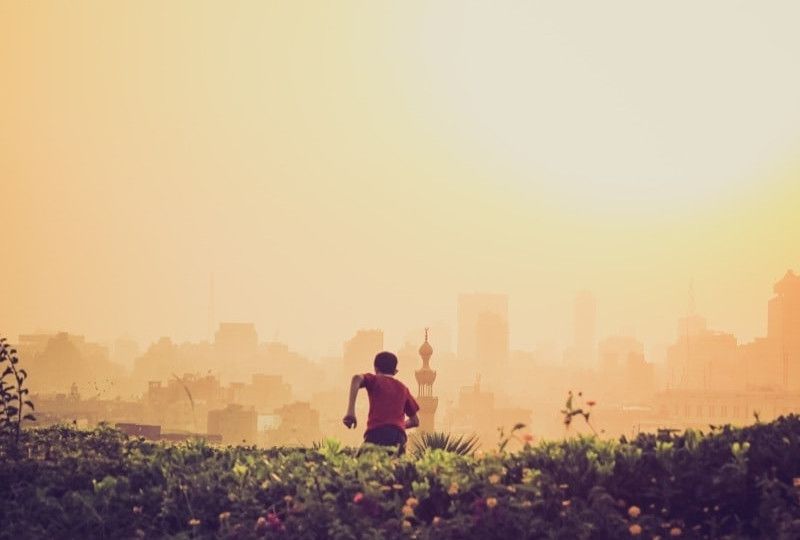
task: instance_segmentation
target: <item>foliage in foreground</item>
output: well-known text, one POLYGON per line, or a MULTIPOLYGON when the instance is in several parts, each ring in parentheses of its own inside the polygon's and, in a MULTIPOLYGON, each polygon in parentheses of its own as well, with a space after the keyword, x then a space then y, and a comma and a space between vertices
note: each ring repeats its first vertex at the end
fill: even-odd
POLYGON ((456 436, 449 433, 434 432, 430 433, 422 433, 411 438, 411 451, 413 456, 417 458, 421 457, 427 452, 434 450, 442 450, 446 452, 464 456, 469 455, 473 455, 479 446, 479 442, 476 435, 467 436, 463 435, 456 436))
POLYGON ((0 454, 0 538, 134 538, 138 537, 211 538, 553 538, 700 537, 800 538, 800 507, 798 500, 800 469, 800 418, 793 416, 741 429, 723 427, 706 436, 693 431, 680 435, 641 435, 633 441, 612 442, 583 437, 525 447, 521 452, 462 456, 433 449, 416 458, 392 459, 379 450, 356 453, 331 441, 313 449, 216 448, 198 441, 173 446, 126 437, 106 426, 86 433, 62 426, 22 432, 22 457, 15 459, 0 454))

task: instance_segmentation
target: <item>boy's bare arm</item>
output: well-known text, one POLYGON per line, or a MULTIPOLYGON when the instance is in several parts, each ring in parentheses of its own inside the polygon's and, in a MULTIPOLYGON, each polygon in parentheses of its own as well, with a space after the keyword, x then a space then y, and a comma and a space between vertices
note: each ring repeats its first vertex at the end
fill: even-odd
POLYGON ((405 425, 405 429, 410 429, 416 427, 418 427, 420 422, 419 419, 418 415, 416 413, 412 416, 411 416, 406 420, 405 425))
POLYGON ((352 377, 349 393, 348 408, 343 420, 344 425, 349 428, 355 428, 357 425, 357 420, 355 414, 355 405, 358 392, 363 383, 364 378, 361 374, 357 374, 352 377))

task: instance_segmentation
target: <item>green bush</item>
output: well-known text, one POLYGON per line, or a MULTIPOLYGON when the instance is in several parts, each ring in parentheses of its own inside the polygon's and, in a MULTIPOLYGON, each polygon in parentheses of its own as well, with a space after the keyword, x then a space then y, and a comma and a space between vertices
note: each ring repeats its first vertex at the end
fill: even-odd
POLYGON ((485 453, 467 457, 439 450, 428 450, 419 457, 394 458, 377 448, 359 453, 330 440, 312 449, 292 448, 215 447, 200 441, 169 445, 128 438, 107 426, 86 432, 62 426, 22 432, 20 457, 0 454, 0 538, 363 538, 626 538, 631 536, 671 538, 800 538, 800 418, 792 415, 769 424, 758 424, 742 429, 723 427, 705 435, 692 431, 681 434, 640 435, 633 441, 604 441, 586 436, 528 446, 516 453, 485 453))

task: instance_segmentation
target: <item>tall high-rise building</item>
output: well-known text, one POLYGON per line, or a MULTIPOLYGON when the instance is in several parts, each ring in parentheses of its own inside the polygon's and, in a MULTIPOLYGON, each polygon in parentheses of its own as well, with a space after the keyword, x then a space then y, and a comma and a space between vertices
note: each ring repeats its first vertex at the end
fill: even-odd
POLYGON ((258 337, 254 323, 235 323, 227 322, 220 324, 215 334, 214 353, 224 370, 224 374, 231 379, 243 381, 248 379, 254 368, 258 349, 258 337))
POLYGON ((575 344, 579 349, 586 350, 594 350, 596 345, 596 302, 594 296, 588 291, 580 291, 576 297, 574 305, 574 336, 575 344))
POLYGON ((432 387, 437 375, 436 371, 432 370, 429 365, 430 359, 433 353, 433 349, 428 340, 428 331, 426 328, 425 335, 425 340, 419 349, 419 354, 423 362, 423 367, 415 372, 415 376, 418 383, 418 390, 417 401, 420 407, 418 414, 420 421, 419 431, 429 433, 434 432, 435 419, 435 415, 438 405, 438 398, 433 395, 432 387))
POLYGON ((371 372, 375 355, 384 349, 384 338, 383 331, 378 329, 358 330, 354 336, 343 344, 343 365, 347 374, 371 372))
POLYGON ((775 284, 774 289, 775 296, 768 303, 768 339, 773 342, 778 355, 778 359, 781 371, 780 376, 784 387, 788 390, 793 391, 800 390, 800 277, 790 269, 781 280, 775 284))
POLYGON ((574 303, 573 322, 574 344, 565 351, 565 360, 568 365, 581 368, 594 367, 596 362, 596 302, 594 296, 588 291, 582 291, 577 294, 574 303))
POLYGON ((508 316, 508 296, 504 294, 473 293, 459 295, 458 302, 458 333, 457 352, 460 363, 476 365, 480 362, 489 363, 504 362, 508 359, 509 343, 508 316))

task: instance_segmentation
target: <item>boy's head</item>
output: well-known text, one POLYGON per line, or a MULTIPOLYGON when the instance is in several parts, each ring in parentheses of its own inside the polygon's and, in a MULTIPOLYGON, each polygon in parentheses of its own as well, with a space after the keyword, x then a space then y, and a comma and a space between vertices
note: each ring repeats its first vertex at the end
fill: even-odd
POLYGON ((395 375, 397 372, 397 367, 398 359, 393 353, 385 351, 377 354, 374 360, 374 366, 376 373, 391 375, 395 375))

